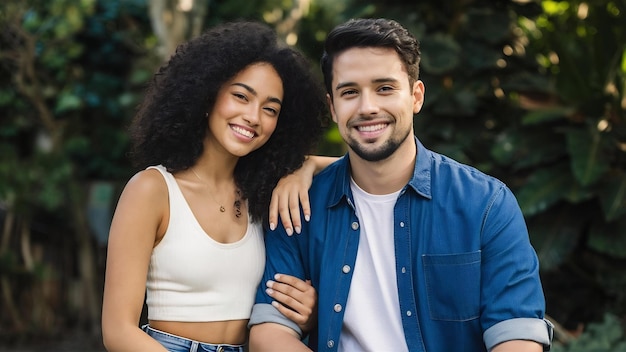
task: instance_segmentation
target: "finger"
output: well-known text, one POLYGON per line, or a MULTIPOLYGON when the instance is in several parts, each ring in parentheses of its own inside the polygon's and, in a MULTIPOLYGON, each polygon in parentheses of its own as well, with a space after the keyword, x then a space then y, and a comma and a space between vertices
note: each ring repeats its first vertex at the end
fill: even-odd
POLYGON ((300 234, 301 230, 300 207, 300 203, 301 195, 298 193, 294 193, 290 195, 289 202, 289 209, 291 217, 291 221, 294 227, 295 233, 300 234))
POLYGON ((317 295, 315 289, 311 286, 303 284, 303 290, 290 285, 275 281, 270 280, 266 284, 269 289, 268 294, 276 299, 280 299, 280 302, 297 310, 302 312, 301 306, 311 308, 315 306, 317 301, 317 295), (276 296, 272 296, 269 292, 276 293, 276 296), (294 306, 296 301, 299 306, 294 306))
POLYGON ((279 211, 281 221, 284 228, 287 233, 290 237, 293 233, 293 227, 290 214, 289 203, 289 198, 281 197, 279 201, 279 205, 278 209, 279 211))
POLYGON ((293 310, 286 307, 278 302, 275 301, 271 303, 276 309, 286 317, 291 320, 302 328, 308 321, 309 320, 309 316, 304 316, 293 310))
POLYGON ((280 215, 281 221, 285 230, 290 237, 293 233, 293 230, 289 213, 289 198, 284 195, 292 193, 287 191, 283 188, 277 186, 272 193, 272 198, 270 206, 270 224, 278 224, 278 215, 280 215))
POLYGON ((272 292, 277 292, 280 296, 271 296, 277 298, 281 297, 280 302, 289 305, 293 304, 288 299, 294 300, 300 303, 302 298, 304 297, 303 292, 293 286, 282 283, 270 280, 266 283, 268 295, 272 292), (284 296, 289 298, 281 298, 284 296))
POLYGON ((311 211, 309 197, 308 191, 303 193, 300 196, 300 200, 302 211, 304 215, 304 219, 307 223, 310 220, 311 216, 311 211))
POLYGON ((292 309, 297 312, 307 314, 307 311, 311 310, 292 296, 287 294, 285 294, 274 288, 267 288, 266 293, 276 301, 282 305, 288 308, 292 309))
POLYGON ((285 284, 294 287, 300 291, 306 291, 312 288, 310 280, 305 281, 295 276, 290 275, 286 274, 281 274, 279 273, 274 275, 274 281, 285 284))
POLYGON ((275 274, 275 280, 269 280, 266 284, 268 287, 266 291, 275 301, 271 303, 275 307, 285 316, 293 321, 304 331, 310 331, 315 320, 315 312, 317 308, 317 293, 310 280, 303 281, 297 277, 285 274, 275 274))
POLYGON ((275 189, 272 193, 269 209, 269 215, 268 219, 269 221, 269 226, 272 231, 276 228, 276 224, 278 223, 278 209, 279 197, 275 189))

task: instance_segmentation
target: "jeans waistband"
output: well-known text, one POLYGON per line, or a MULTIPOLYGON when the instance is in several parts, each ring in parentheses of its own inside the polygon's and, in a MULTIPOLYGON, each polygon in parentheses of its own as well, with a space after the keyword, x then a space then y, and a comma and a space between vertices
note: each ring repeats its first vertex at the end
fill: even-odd
POLYGON ((244 352, 244 345, 219 344, 214 344, 201 342, 176 335, 152 328, 148 324, 141 326, 141 329, 164 346, 170 351, 177 352, 244 352))

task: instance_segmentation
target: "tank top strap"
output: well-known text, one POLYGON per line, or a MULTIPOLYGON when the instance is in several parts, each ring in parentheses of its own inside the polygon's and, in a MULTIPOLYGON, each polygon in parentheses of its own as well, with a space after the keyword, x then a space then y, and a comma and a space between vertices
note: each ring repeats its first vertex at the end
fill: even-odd
POLYGON ((155 169, 159 171, 162 175, 166 183, 168 190, 168 194, 170 207, 170 222, 173 219, 177 219, 184 214, 191 214, 192 216, 190 208, 188 212, 184 211, 184 208, 188 208, 188 205, 180 188, 177 182, 172 173, 171 173, 162 165, 157 165, 155 166, 150 166, 145 169, 155 169), (183 213, 177 214, 176 213, 183 211, 181 212, 183 213))

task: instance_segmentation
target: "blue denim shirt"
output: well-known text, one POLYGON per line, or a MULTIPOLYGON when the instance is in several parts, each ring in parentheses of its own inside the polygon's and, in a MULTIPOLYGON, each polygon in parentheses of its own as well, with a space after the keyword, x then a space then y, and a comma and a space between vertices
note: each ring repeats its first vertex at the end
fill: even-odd
MULTIPOLYGON (((396 263, 396 274, 401 318, 409 351, 486 351, 501 342, 514 339, 533 340, 549 346, 552 338, 551 324, 544 320, 545 301, 538 271, 538 259, 529 239, 524 219, 514 195, 503 183, 475 169, 428 150, 416 139, 418 154, 412 179, 401 191, 394 209, 394 240, 396 263)), ((360 223, 355 213, 350 185, 349 156, 345 156, 315 177, 310 191, 311 221, 303 225, 301 234, 289 237, 282 229, 266 233, 266 269, 258 291, 249 326, 266 322, 274 322, 288 326, 301 333, 298 327, 271 306, 272 298, 265 293, 265 282, 279 272, 311 280, 318 293, 318 327, 309 335, 309 347, 319 351, 336 351, 358 247, 360 223)))

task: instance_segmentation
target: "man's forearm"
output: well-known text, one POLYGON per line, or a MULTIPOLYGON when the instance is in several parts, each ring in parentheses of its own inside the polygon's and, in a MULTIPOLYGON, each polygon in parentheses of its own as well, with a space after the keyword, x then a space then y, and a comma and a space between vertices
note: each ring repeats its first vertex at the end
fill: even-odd
POLYGON ((300 351, 312 351, 307 346, 303 344, 296 332, 285 326, 274 323, 262 323, 264 324, 255 325, 250 329, 249 348, 249 352, 264 352, 287 351, 299 352, 300 351))
POLYGON ((494 347, 490 352, 539 352, 543 351, 543 346, 535 341, 519 340, 510 340, 512 341, 507 341, 499 344, 494 347))

